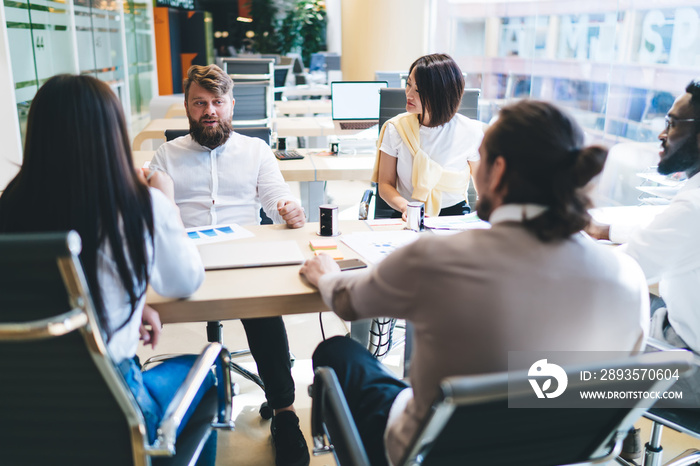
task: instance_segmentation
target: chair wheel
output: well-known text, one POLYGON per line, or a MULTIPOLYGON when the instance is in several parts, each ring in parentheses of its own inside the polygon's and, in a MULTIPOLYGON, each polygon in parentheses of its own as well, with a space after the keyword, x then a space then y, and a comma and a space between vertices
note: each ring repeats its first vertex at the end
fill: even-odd
POLYGON ((260 415, 263 419, 268 420, 272 418, 274 414, 274 410, 269 406, 267 402, 263 402, 260 407, 259 412, 260 415))

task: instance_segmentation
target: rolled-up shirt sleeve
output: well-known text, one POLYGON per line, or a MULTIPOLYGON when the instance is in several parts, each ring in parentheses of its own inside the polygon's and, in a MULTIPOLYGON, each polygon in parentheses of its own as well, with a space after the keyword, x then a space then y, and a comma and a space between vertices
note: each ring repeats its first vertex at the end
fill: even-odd
POLYGON ((666 274, 670 273, 679 274, 697 268, 698 257, 692 257, 697 239, 695 235, 700 227, 700 222, 695 214, 698 210, 698 206, 691 200, 680 195, 663 212, 659 214, 645 227, 623 232, 620 228, 615 229, 611 228, 611 240, 627 243, 622 245, 620 249, 634 258, 642 268, 649 284, 656 283, 666 274))
POLYGON ((200 287, 204 279, 204 268, 199 254, 193 242, 186 236, 177 211, 164 194, 155 188, 150 189, 153 204, 154 220, 154 258, 150 281, 151 285, 156 292, 162 296, 180 298, 190 296, 200 287))
POLYGON ((344 320, 354 320, 384 316, 408 319, 417 306, 415 297, 422 283, 420 265, 425 247, 424 241, 419 240, 396 251, 371 270, 363 270, 340 272, 323 275, 319 281, 319 289, 325 303, 344 320))
POLYGON ((260 154, 260 169, 258 175, 257 187, 261 205, 266 214, 277 224, 285 223, 284 219, 279 214, 277 210, 277 201, 284 200, 294 201, 301 206, 300 200, 294 198, 288 185, 282 175, 277 162, 271 150, 262 141, 258 149, 260 154))

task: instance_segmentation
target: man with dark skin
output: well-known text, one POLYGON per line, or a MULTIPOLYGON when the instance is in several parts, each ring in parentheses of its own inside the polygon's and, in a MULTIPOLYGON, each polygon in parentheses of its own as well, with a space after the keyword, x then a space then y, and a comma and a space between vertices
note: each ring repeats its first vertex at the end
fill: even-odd
MULTIPOLYGON (((700 353, 700 313, 697 306, 698 298, 697 291, 700 284, 700 244, 697 240, 697 233, 700 229, 700 135, 700 80, 695 80, 686 87, 686 92, 678 97, 666 116, 666 126, 658 137, 661 142, 660 159, 657 171, 663 175, 684 172, 687 178, 685 184, 666 209, 646 227, 633 229, 619 225, 605 225, 593 223, 585 230, 596 239, 608 239, 623 244, 622 249, 640 264, 649 284, 659 283, 660 300, 657 296, 652 299, 652 316, 649 336, 673 346, 700 353)), ((638 430, 630 433, 623 448, 622 457, 628 459, 635 459, 642 455, 638 430)), ((679 381, 675 388, 684 392, 684 401, 695 404, 699 399, 694 381, 679 381)))

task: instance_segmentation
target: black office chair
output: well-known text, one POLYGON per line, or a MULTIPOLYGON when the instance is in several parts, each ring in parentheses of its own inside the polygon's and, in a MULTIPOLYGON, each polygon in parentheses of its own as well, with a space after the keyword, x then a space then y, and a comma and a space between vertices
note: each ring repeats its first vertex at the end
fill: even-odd
POLYGON ((176 438, 175 433, 191 401, 191 396, 201 384, 217 359, 227 365, 229 354, 220 344, 208 344, 166 411, 154 444, 148 441, 143 415, 130 390, 108 353, 80 262, 81 240, 76 231, 62 233, 0 234, 0 371, 3 381, 0 385, 0 464, 9 465, 69 464, 74 465, 137 465, 156 464, 181 465, 194 463, 211 431, 213 420, 215 427, 231 428, 231 385, 227 370, 217 388, 207 393, 182 433, 176 438))
MULTIPOLYGON (((621 403, 611 403, 604 409, 578 408, 546 408, 553 399, 537 399, 530 384, 527 371, 446 378, 440 385, 440 391, 429 412, 399 465, 457 465, 465 464, 503 466, 516 464, 546 466, 580 464, 608 461, 619 453, 623 439, 634 423, 655 401, 649 398, 631 401, 628 407, 619 407, 621 403), (543 408, 508 408, 516 403, 540 403, 543 408)), ((325 366, 316 369, 314 382, 310 389, 313 398, 311 431, 314 441, 314 454, 333 452, 338 465, 366 466, 369 462, 343 394, 333 370, 325 366)), ((686 354, 670 354, 660 358, 651 353, 619 360, 564 368, 569 377, 566 392, 577 396, 579 390, 662 391, 670 387, 675 380, 581 381, 580 370, 602 373, 602 369, 643 370, 669 369, 683 375, 693 367, 686 354)))
MULTIPOLYGON (((271 140, 271 129, 268 127, 245 127, 233 129, 236 132, 246 136, 258 138, 270 146, 271 140)), ((222 330, 223 324, 219 321, 209 321, 206 328, 208 341, 222 343, 222 330)), ((257 384, 261 389, 265 389, 262 379, 256 374, 231 361, 230 365, 231 369, 248 379, 257 384)), ((165 130, 166 141, 170 141, 179 137, 188 135, 190 130, 184 129, 174 129, 170 130, 165 130)), ((260 414, 265 419, 269 419, 273 416, 273 411, 265 401, 260 408, 260 414)), ((261 207, 260 212, 261 224, 272 224, 273 222, 261 207)), ((231 351, 231 357, 247 356, 251 353, 249 349, 231 351)), ((168 356, 151 358, 143 364, 145 365, 159 361, 168 356)))
POLYGON ((271 126, 274 96, 275 79, 274 66, 276 58, 220 58, 221 68, 234 80, 234 96, 236 100, 233 117, 233 123, 235 127, 271 126))
MULTIPOLYGON (((700 406, 688 407, 688 400, 684 403, 666 399, 664 407, 652 407, 644 416, 652 421, 652 428, 650 440, 645 444, 644 453, 644 466, 682 466, 696 464, 700 459, 700 450, 695 448, 689 449, 667 462, 662 463, 663 452, 662 439, 662 431, 665 426, 696 439, 700 439, 700 406)), ((647 351, 684 352, 692 354, 685 350, 680 350, 658 339, 647 338, 647 351)), ((700 386, 696 383, 700 375, 696 370, 695 374, 690 376, 683 385, 684 395, 688 396, 687 390, 694 390, 697 394, 700 390, 700 386)), ((696 368, 700 367, 700 356, 693 354, 693 362, 696 368)), ((627 465, 632 464, 620 458, 617 462, 627 465)))
POLYGON ((286 84, 287 78, 291 69, 292 69, 293 64, 287 65, 276 65, 274 69, 274 85, 275 89, 274 98, 275 101, 282 101, 283 90, 286 84))

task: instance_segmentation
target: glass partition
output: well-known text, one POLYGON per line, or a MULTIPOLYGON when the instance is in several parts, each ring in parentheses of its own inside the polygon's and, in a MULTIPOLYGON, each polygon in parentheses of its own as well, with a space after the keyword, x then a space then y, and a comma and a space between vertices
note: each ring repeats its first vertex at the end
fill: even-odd
MULTIPOLYGON (((678 95, 682 94, 688 82, 700 75, 700 0, 669 0, 662 2, 647 0, 631 0, 623 2, 583 2, 572 0, 511 2, 507 1, 475 2, 464 0, 437 0, 437 17, 433 24, 442 25, 429 32, 436 44, 448 44, 448 51, 467 74, 467 86, 482 88, 479 117, 483 122, 491 122, 503 105, 521 98, 534 98, 554 102, 572 113, 585 130, 588 142, 608 145, 636 145, 644 154, 626 151, 632 177, 626 177, 628 183, 639 182, 635 170, 641 171, 658 160, 658 135, 664 127, 664 117, 678 95)), ((625 202, 643 201, 644 197, 627 196, 625 202)))

